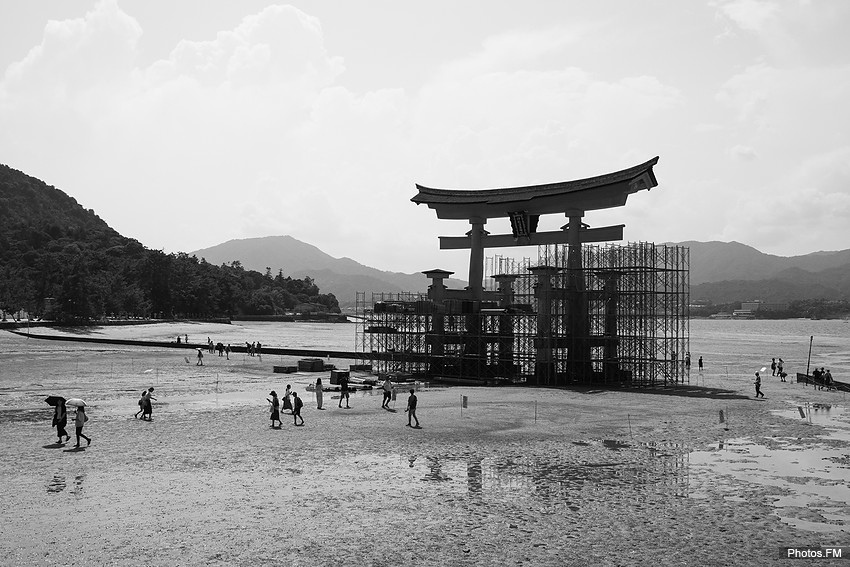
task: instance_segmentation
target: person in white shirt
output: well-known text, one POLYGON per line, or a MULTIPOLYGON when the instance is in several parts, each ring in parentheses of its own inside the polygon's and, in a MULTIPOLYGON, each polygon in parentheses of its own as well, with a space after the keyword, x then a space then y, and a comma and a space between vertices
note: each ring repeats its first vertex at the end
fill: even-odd
POLYGON ((391 399, 393 386, 391 381, 388 375, 382 385, 383 392, 383 396, 382 409, 389 409, 389 403, 391 399))
POLYGON ((75 447, 78 448, 80 447, 80 437, 84 438, 87 442, 87 446, 91 444, 91 439, 82 433, 84 425, 88 418, 85 413, 84 408, 85 407, 79 406, 76 411, 75 423, 76 429, 76 439, 77 441, 75 447))

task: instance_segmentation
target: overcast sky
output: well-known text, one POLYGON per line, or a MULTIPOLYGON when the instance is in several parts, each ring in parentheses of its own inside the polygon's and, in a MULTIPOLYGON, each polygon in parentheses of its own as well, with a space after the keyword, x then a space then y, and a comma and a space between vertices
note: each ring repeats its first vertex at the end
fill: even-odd
MULTIPOLYGON (((470 227, 464 221, 439 221, 431 209, 411 203, 418 183, 432 187, 482 189, 578 179, 627 168, 659 155, 657 188, 631 195, 626 207, 587 215, 591 227, 624 223, 627 241, 735 240, 783 256, 850 248, 850 2, 839 0, 586 1, 331 1, 272 4, 267 1, 184 0, 0 1, 0 161, 65 191, 124 235, 166 252, 193 251, 234 239, 288 234, 337 257, 345 256, 381 269, 410 272, 443 267, 466 277, 467 252, 438 250, 438 235, 463 235, 470 227)), ((557 216, 541 219, 541 230, 557 230, 567 219, 557 216)), ((507 221, 488 222, 490 233, 509 232, 507 221)))

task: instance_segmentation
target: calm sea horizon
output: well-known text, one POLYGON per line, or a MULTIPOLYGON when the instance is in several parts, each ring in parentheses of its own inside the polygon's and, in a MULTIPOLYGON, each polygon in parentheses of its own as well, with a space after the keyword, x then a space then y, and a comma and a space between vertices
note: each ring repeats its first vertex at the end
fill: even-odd
MULTIPOLYGON (((689 348, 692 360, 692 378, 696 372, 698 358, 703 357, 706 373, 750 376, 762 367, 770 367, 771 358, 782 358, 790 379, 795 379, 795 373, 822 367, 830 369, 835 379, 847 382, 850 375, 850 320, 816 320, 804 319, 756 320, 691 319, 689 323, 689 348), (811 358, 809 363, 810 340, 811 344, 811 358)), ((182 322, 112 327, 97 327, 77 330, 38 328, 32 332, 43 334, 56 333, 86 336, 175 342, 178 335, 184 340, 187 334, 190 342, 205 344, 208 338, 215 342, 236 345, 257 341, 268 347, 356 351, 356 323, 263 322, 235 321, 231 324, 218 324, 182 322)), ((8 354, 32 347, 12 333, 0 333, 0 349, 8 354)), ((69 344, 39 341, 39 351, 66 351, 69 344)))

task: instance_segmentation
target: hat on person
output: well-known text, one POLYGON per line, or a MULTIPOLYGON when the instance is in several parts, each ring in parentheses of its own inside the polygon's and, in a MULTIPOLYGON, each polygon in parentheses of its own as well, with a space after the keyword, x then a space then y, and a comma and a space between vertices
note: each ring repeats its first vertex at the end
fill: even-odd
POLYGON ((270 393, 270 395, 275 396, 277 396, 276 392, 273 389, 270 393))

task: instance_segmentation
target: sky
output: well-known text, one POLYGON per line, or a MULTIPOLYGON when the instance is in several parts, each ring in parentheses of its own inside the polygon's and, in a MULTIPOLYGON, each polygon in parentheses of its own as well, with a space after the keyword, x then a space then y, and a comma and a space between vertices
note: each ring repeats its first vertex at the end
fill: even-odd
MULTIPOLYGON (((176 0, 168 3, 145 0, 0 0, 0 161, 62 190, 125 236, 166 252, 189 252, 236 239, 289 234, 335 257, 346 257, 380 269, 410 273, 437 268, 467 275, 468 252, 439 250, 438 236, 460 236, 470 229, 465 221, 438 220, 433 210, 411 202, 418 184, 441 188, 480 189, 521 186, 585 178, 624 169, 658 156, 656 188, 631 195, 625 207, 587 213, 583 220, 592 227, 623 224, 628 242, 738 241, 770 254, 789 256, 850 248, 850 4, 837 0, 646 0, 574 1, 434 0, 423 2, 324 0, 279 4, 255 0, 176 0)), ((539 230, 558 230, 568 219, 555 214, 541 219, 539 230)), ((491 219, 485 228, 494 234, 511 232, 506 219, 491 219)), ((537 249, 520 248, 513 255, 534 257, 537 249)))

